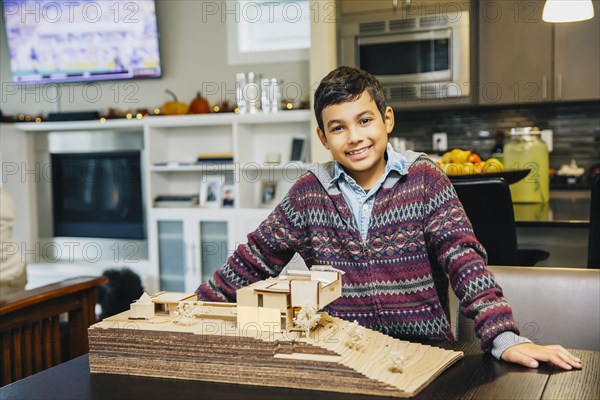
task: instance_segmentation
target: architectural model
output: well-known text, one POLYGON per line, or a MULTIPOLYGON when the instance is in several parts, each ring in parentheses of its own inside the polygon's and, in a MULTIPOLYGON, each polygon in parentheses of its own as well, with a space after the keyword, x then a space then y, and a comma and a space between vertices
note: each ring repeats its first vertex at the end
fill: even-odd
POLYGON ((357 324, 332 317, 317 311, 341 296, 343 272, 327 266, 315 266, 309 271, 290 271, 285 275, 257 282, 237 291, 237 303, 198 302, 193 294, 161 292, 150 296, 146 295, 131 305, 131 310, 106 319, 89 328, 91 373, 110 373, 269 386, 402 397, 414 396, 446 368, 462 357, 463 353, 395 339, 357 324))

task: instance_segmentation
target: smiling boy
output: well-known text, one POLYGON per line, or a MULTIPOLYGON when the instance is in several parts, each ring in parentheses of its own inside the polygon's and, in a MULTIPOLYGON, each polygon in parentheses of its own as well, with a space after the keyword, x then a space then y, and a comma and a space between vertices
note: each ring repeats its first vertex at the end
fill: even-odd
POLYGON ((539 346, 520 336, 510 309, 492 275, 485 267, 485 251, 475 237, 471 226, 450 182, 440 169, 425 155, 409 151, 397 154, 386 142, 394 126, 394 111, 385 105, 381 85, 371 74, 349 67, 340 67, 324 77, 315 93, 315 113, 319 127, 316 133, 335 161, 316 165, 297 181, 282 201, 262 224, 248 236, 248 243, 240 246, 211 280, 200 285, 197 291, 200 300, 235 301, 235 290, 258 280, 277 275, 297 252, 308 265, 328 264, 345 272, 342 296, 325 309, 329 314, 352 321, 397 338, 442 341, 455 340, 450 328, 447 294, 449 281, 460 301, 461 312, 475 321, 475 328, 483 349, 490 351, 495 357, 537 368, 537 360, 550 362, 566 369, 581 368, 580 361, 560 346, 539 346))

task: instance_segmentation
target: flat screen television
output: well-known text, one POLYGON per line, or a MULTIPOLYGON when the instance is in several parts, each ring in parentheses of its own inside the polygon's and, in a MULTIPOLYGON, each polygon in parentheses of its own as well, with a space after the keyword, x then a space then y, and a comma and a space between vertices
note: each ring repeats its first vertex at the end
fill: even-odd
POLYGON ((130 239, 145 239, 140 162, 140 151, 117 151, 115 152, 81 153, 56 153, 51 155, 54 236, 130 239))
POLYGON ((113 0, 109 1, 85 0, 59 2, 52 0, 4 0, 3 10, 12 78, 15 83, 79 82, 122 79, 157 78, 161 76, 158 34, 154 0, 113 0))

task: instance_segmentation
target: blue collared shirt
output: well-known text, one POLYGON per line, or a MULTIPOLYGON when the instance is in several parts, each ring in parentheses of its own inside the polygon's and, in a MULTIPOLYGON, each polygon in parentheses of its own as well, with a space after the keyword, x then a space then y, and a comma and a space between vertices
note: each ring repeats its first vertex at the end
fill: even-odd
POLYGON ((361 187, 356 182, 344 169, 336 160, 332 182, 336 182, 348 205, 355 219, 363 241, 366 241, 367 234, 372 210, 376 193, 391 173, 394 171, 397 173, 391 174, 390 179, 398 180, 400 176, 407 174, 407 165, 406 158, 393 150, 389 143, 386 150, 387 159, 384 172, 375 185, 367 192, 361 187))

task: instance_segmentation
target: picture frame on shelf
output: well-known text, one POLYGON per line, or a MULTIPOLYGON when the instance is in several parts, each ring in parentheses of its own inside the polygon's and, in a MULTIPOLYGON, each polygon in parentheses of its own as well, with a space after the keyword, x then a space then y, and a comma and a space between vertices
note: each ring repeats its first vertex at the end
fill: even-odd
POLYGON ((261 207, 271 207, 275 205, 276 200, 277 186, 276 182, 268 181, 263 181, 261 189, 261 207))
POLYGON ((203 207, 214 208, 218 208, 221 206, 222 188, 223 184, 221 176, 208 176, 203 179, 200 186, 200 191, 199 195, 200 199, 200 205, 203 207))
POLYGON ((305 162, 306 144, 306 138, 301 136, 296 136, 292 138, 291 152, 290 155, 290 161, 305 162))
POLYGON ((235 206, 235 202, 236 196, 235 186, 227 184, 222 186, 222 201, 221 203, 222 207, 227 208, 232 208, 235 206))

